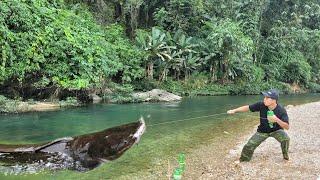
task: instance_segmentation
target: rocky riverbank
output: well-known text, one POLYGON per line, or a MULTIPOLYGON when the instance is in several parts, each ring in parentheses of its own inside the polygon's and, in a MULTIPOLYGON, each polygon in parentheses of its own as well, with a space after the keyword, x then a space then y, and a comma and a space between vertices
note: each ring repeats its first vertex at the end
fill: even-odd
POLYGON ((39 111, 49 111, 58 110, 63 107, 71 107, 80 106, 81 104, 76 98, 72 98, 72 97, 65 99, 67 100, 55 101, 37 101, 31 100, 25 101, 9 99, 4 96, 0 95, 0 113, 21 113, 39 111))
MULTIPOLYGON (((70 107, 79 106, 82 104, 76 98, 70 97, 63 101, 46 102, 34 101, 33 100, 27 101, 12 100, 2 96, 0 98, 0 113, 20 113, 36 111, 46 111, 57 110, 63 107, 70 107)), ((182 99, 182 97, 176 95, 160 89, 155 89, 145 92, 138 92, 130 94, 125 95, 113 94, 115 95, 106 96, 102 98, 95 94, 90 94, 89 97, 92 101, 92 103, 106 102, 109 103, 119 103, 142 102, 163 102, 178 101, 182 99)))

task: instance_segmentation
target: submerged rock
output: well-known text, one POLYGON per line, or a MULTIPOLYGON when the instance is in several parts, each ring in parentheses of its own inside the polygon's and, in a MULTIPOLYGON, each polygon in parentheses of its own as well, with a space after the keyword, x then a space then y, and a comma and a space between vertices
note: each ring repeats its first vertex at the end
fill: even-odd
POLYGON ((174 101, 178 101, 182 99, 182 97, 176 95, 168 92, 164 90, 158 89, 154 89, 152 90, 147 92, 143 92, 135 93, 133 95, 134 98, 141 99, 144 101, 162 101, 167 102, 174 101))
MULTIPOLYGON (((60 109, 60 105, 58 103, 46 102, 38 102, 33 105, 29 105, 30 109, 29 111, 47 111, 60 109)), ((20 111, 23 112, 25 111, 20 111)))
POLYGON ((35 172, 44 169, 58 170, 59 169, 66 169, 84 171, 92 169, 105 162, 118 158, 133 145, 139 141, 146 127, 143 117, 140 121, 111 128, 99 132, 73 137, 67 137, 55 140, 51 142, 47 143, 31 145, 0 145, 0 171, 4 173, 14 174, 24 172, 35 172))

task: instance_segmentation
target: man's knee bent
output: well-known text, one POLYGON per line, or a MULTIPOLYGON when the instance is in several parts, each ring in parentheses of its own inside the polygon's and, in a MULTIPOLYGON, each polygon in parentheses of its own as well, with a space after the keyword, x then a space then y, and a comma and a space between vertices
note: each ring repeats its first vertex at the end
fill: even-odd
POLYGON ((289 142, 290 140, 289 136, 288 135, 285 131, 281 129, 282 130, 279 130, 275 132, 277 134, 271 134, 271 136, 278 140, 278 141, 282 143, 283 142, 289 142))
POLYGON ((289 142, 290 141, 290 137, 287 135, 283 136, 281 139, 281 143, 284 142, 289 142))
POLYGON ((244 149, 248 149, 253 150, 259 145, 255 142, 256 141, 250 140, 244 145, 244 149))

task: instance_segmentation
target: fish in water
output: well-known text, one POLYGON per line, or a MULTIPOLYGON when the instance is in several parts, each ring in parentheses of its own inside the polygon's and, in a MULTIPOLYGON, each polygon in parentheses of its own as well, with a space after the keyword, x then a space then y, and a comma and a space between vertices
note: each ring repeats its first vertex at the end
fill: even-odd
POLYGON ((19 169, 26 169, 31 167, 38 170, 46 168, 53 169, 68 169, 82 171, 90 170, 100 165, 101 163, 113 160, 119 157, 134 144, 138 143, 146 128, 145 122, 141 116, 139 121, 103 130, 98 132, 72 137, 68 137, 57 139, 48 143, 29 145, 6 145, 0 144, 0 165, 3 167, 19 167, 19 169))

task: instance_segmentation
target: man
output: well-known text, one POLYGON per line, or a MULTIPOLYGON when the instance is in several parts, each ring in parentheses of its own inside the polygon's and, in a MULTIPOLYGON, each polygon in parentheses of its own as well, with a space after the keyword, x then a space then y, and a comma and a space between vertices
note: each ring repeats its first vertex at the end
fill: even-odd
POLYGON ((233 114, 239 112, 246 112, 250 111, 253 112, 260 111, 260 125, 259 125, 256 133, 251 137, 247 143, 243 148, 240 159, 240 162, 246 161, 250 161, 252 157, 254 150, 265 140, 269 137, 273 137, 280 142, 283 156, 284 160, 289 160, 288 152, 289 142, 289 137, 283 129, 289 130, 289 119, 286 110, 281 106, 278 103, 279 94, 277 90, 273 89, 262 93, 264 96, 263 102, 258 102, 254 104, 250 105, 243 106, 235 109, 230 110, 226 113, 233 114))

